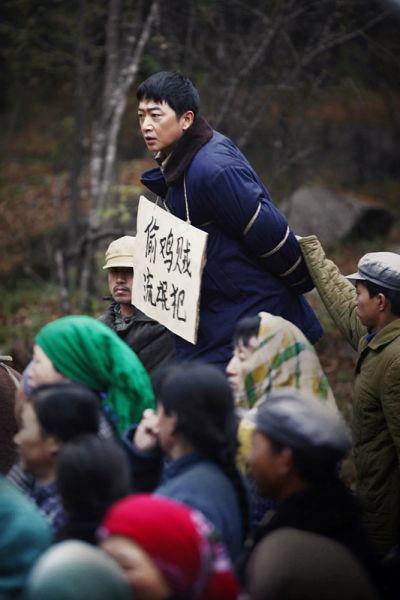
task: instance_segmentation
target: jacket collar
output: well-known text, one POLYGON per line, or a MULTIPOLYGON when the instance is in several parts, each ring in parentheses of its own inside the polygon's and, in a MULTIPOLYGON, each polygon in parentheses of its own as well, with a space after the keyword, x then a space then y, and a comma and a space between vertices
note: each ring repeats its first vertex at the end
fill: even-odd
MULTIPOLYGON (((112 301, 110 306, 106 310, 105 315, 106 313, 108 323, 114 324, 115 320, 116 312, 120 311, 120 304, 113 300, 112 297, 105 297, 102 299, 112 301)), ((133 322, 137 323, 138 322, 150 322, 154 321, 139 309, 137 307, 130 323, 129 324, 129 328, 133 322)))
POLYGON ((210 140, 213 134, 213 130, 205 119, 201 116, 198 116, 182 137, 178 141, 166 163, 164 171, 164 176, 168 186, 173 185, 183 174, 197 152, 203 146, 210 140))
POLYGON ((160 168, 154 168, 144 172, 141 177, 141 183, 146 186, 149 190, 158 196, 162 198, 166 198, 168 192, 168 188, 164 177, 162 173, 160 168))
POLYGON ((377 350, 382 346, 387 344, 391 342, 396 338, 400 336, 400 318, 393 321, 387 325, 382 329, 367 343, 367 336, 365 336, 364 348, 367 346, 373 350, 377 350))
POLYGON ((360 342, 359 353, 354 372, 359 373, 363 363, 370 350, 377 351, 382 347, 390 343, 395 339, 400 336, 400 319, 397 319, 389 324, 378 332, 368 343, 368 336, 364 336, 360 342))
POLYGON ((171 460, 167 460, 164 465, 163 475, 162 479, 162 483, 166 482, 195 465, 202 462, 208 461, 195 451, 193 451, 184 455, 179 458, 171 460))

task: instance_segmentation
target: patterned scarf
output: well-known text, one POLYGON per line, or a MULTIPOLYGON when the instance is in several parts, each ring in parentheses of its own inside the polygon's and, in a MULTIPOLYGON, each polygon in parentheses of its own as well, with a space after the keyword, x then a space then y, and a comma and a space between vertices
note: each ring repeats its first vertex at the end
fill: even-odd
POLYGON ((297 326, 282 318, 268 313, 263 312, 259 314, 261 320, 255 350, 245 366, 244 384, 245 392, 239 402, 239 406, 246 409, 256 408, 264 398, 274 389, 281 387, 291 387, 303 392, 310 393, 334 407, 336 406, 332 391, 326 376, 323 371, 313 346, 307 339, 297 326))
POLYGON ((337 409, 335 400, 327 378, 323 371, 313 346, 307 339, 297 326, 282 318, 262 311, 259 315, 261 319, 254 352, 246 362, 244 369, 244 392, 237 403, 241 419, 238 431, 239 449, 237 455, 237 463, 244 473, 247 469, 247 457, 249 456, 254 425, 252 418, 260 404, 267 399, 270 392, 279 388, 293 388, 302 392, 310 393, 333 408, 337 409))

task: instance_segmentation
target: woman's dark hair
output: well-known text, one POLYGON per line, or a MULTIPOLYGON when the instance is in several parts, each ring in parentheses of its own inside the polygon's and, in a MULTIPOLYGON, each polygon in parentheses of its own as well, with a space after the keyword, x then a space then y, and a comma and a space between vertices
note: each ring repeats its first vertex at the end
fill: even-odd
POLYGON ((235 488, 238 498, 243 520, 243 532, 247 533, 248 521, 248 504, 247 493, 236 465, 237 441, 237 423, 234 411, 234 404, 231 390, 224 374, 214 366, 197 363, 191 363, 184 366, 175 366, 167 367, 160 378, 156 391, 157 402, 161 405, 167 415, 175 414, 177 418, 176 432, 188 440, 197 452, 207 459, 216 463, 231 480, 235 488))
POLYGON ((381 293, 391 302, 391 311, 393 315, 400 316, 400 292, 383 287, 376 284, 367 280, 362 280, 361 283, 366 287, 371 298, 376 296, 381 293))
POLYGON ((84 435, 75 438, 63 445, 58 457, 57 472, 57 486, 65 509, 69 516, 80 520, 95 521, 100 522, 108 508, 115 502, 131 492, 130 468, 127 457, 123 449, 114 440, 103 440, 94 435, 84 435))
POLYGON ((198 92, 190 79, 177 72, 171 71, 160 71, 147 78, 137 89, 137 98, 139 102, 143 99, 152 100, 159 103, 166 102, 175 112, 178 119, 187 111, 193 111, 195 118, 199 110, 200 100, 198 92))
POLYGON ((234 346, 240 342, 247 347, 251 338, 258 335, 261 320, 259 314, 254 316, 246 317, 238 321, 234 333, 234 346))
POLYGON ((49 385, 43 385, 34 389, 29 397, 29 401, 31 401, 41 428, 45 435, 53 435, 63 442, 67 441, 78 435, 85 433, 97 433, 99 428, 100 399, 98 395, 86 386, 76 383, 58 383, 49 385))

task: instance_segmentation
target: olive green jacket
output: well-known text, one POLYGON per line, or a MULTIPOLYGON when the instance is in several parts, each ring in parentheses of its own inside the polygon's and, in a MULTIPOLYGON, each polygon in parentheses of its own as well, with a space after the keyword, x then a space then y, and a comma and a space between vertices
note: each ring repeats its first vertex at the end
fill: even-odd
POLYGON ((364 506, 366 524, 379 553, 383 554, 400 541, 400 318, 385 326, 368 343, 367 330, 360 322, 355 310, 355 288, 339 271, 336 265, 326 257, 322 247, 315 235, 300 239, 300 245, 311 276, 325 306, 337 326, 349 342, 358 352, 355 374, 353 409, 353 428, 354 450, 358 492, 364 506))

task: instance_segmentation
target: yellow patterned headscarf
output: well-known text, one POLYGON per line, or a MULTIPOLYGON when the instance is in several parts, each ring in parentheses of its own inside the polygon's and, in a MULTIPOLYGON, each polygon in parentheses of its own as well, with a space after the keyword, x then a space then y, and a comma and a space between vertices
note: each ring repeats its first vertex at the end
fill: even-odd
POLYGON ((239 454, 239 460, 242 466, 250 450, 251 434, 254 428, 253 424, 246 418, 246 414, 253 413, 261 402, 266 399, 271 391, 282 387, 295 389, 312 395, 336 409, 335 400, 327 378, 323 371, 317 355, 312 345, 298 327, 281 317, 266 313, 260 312, 260 325, 254 351, 244 366, 244 392, 236 403, 243 416, 239 429, 239 438, 241 446, 239 454))
POLYGON ((260 325, 254 352, 245 364, 244 373, 244 385, 245 391, 238 404, 243 408, 249 409, 257 406, 261 400, 273 390, 279 387, 290 387, 305 392, 310 393, 336 407, 334 397, 326 376, 323 371, 313 346, 299 329, 292 323, 278 316, 263 312, 260 315, 260 325))

